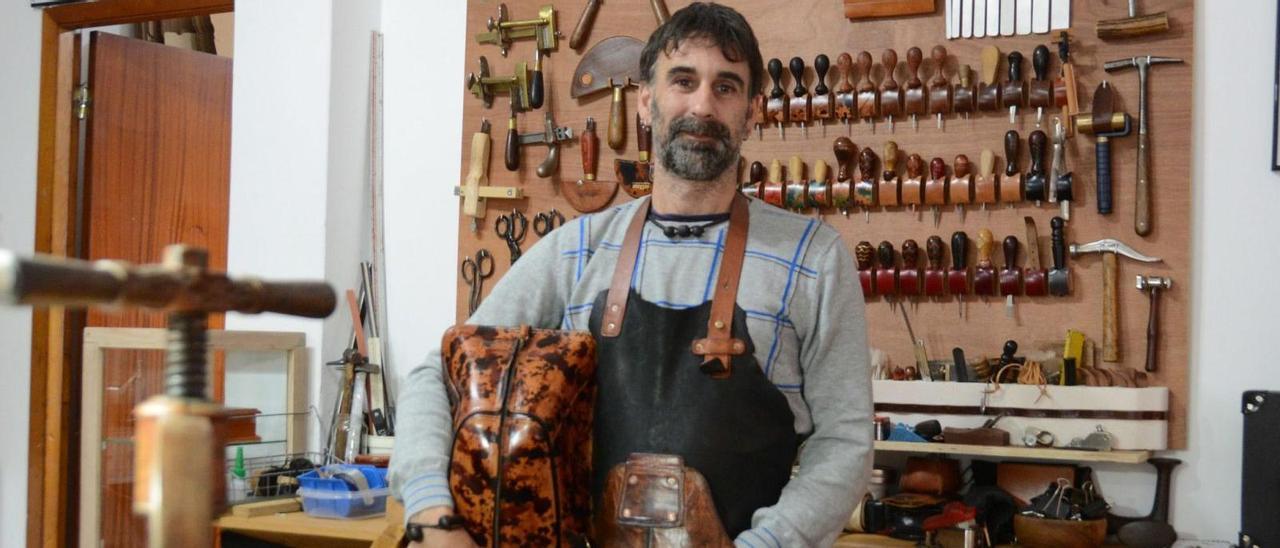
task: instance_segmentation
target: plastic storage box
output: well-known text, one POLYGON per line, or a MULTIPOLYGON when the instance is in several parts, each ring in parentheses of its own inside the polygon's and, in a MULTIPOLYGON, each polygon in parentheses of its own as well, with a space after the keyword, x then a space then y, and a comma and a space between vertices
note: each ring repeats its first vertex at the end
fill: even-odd
POLYGON ((357 518, 381 514, 385 512, 386 499, 389 494, 386 477, 386 469, 365 465, 332 465, 308 472, 298 477, 300 484, 298 494, 302 499, 303 510, 308 515, 324 518, 357 518), (356 472, 364 478, 367 488, 357 489, 353 482, 342 476, 356 472))

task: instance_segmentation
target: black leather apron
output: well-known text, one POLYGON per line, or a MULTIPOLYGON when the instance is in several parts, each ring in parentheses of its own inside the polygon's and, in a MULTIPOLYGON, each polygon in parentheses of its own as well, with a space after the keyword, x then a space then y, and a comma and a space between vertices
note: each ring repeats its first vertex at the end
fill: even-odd
POLYGON ((751 527, 751 516, 757 509, 775 504, 789 478, 800 441, 794 429, 794 417, 784 395, 766 378, 754 355, 742 308, 733 306, 732 335, 746 342, 746 351, 733 357, 731 375, 725 379, 714 379, 699 369, 703 359, 691 351, 693 340, 706 336, 711 302, 687 309, 671 309, 646 301, 630 290, 619 336, 600 337, 608 290, 601 293, 595 302, 588 326, 598 342, 597 395, 594 418, 592 495, 598 509, 609 470, 635 452, 676 454, 705 477, 711 489, 717 511, 730 539, 751 527))

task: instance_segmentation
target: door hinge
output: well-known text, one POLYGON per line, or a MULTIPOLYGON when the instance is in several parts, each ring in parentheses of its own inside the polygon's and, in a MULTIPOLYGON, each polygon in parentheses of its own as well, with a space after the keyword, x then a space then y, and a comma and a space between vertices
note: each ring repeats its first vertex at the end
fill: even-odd
POLYGON ((85 120, 89 113, 89 109, 91 101, 90 95, 87 83, 77 87, 73 97, 73 103, 76 118, 80 120, 85 120))

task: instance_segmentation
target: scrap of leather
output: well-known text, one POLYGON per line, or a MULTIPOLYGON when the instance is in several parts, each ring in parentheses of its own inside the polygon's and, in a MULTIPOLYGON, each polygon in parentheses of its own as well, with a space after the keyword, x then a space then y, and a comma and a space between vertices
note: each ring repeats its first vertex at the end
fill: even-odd
POLYGON ((1028 505, 1031 498, 1044 492, 1047 485, 1056 484, 1059 478, 1065 479, 1072 485, 1076 484, 1077 468, 1073 465, 1065 465, 1030 463, 1018 463, 1002 462, 997 464, 996 485, 1009 493, 1021 505, 1028 505))
POLYGON ((909 457, 900 481, 900 487, 903 492, 941 496, 949 495, 958 492, 960 485, 960 466, 958 460, 947 458, 921 457, 909 457))
POLYGON ((727 548, 733 546, 720 521, 706 481, 699 472, 683 465, 683 459, 676 455, 634 453, 625 462, 615 466, 610 471, 603 498, 604 508, 597 513, 594 540, 604 546, 671 548, 678 547, 704 547, 727 548))
POLYGON ((441 345, 445 374, 445 384, 453 415, 453 437, 448 478, 457 513, 464 518, 466 530, 479 545, 508 545, 569 546, 578 543, 588 531, 590 520, 590 486, 591 438, 595 390, 596 342, 589 332, 459 325, 446 331, 441 345))

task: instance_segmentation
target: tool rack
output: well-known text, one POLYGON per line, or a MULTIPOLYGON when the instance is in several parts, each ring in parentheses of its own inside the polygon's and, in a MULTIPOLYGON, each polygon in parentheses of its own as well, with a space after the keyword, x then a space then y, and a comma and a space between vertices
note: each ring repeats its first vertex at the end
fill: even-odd
MULTIPOLYGON (((1112 140, 1114 212, 1106 217, 1096 213, 1094 139, 1079 133, 1067 140, 1066 168, 1075 174, 1075 199, 1065 238, 1069 244, 1115 237, 1164 262, 1150 266, 1120 259, 1119 276, 1121 366, 1142 370, 1149 297, 1132 285, 1136 274, 1168 276, 1175 280, 1174 289, 1165 293, 1161 305, 1160 370, 1151 374, 1151 385, 1170 388, 1169 449, 1185 448, 1189 385, 1188 311, 1191 287, 1191 148, 1194 3, 1163 0, 1141 2, 1146 13, 1167 11, 1173 28, 1162 35, 1105 42, 1095 35, 1096 21, 1126 16, 1123 1, 1077 0, 1072 3, 1071 41, 1081 111, 1087 111, 1095 87, 1106 78, 1120 95, 1116 108, 1132 115, 1137 134, 1138 78, 1136 71, 1104 73, 1104 61, 1142 55, 1180 57, 1187 62, 1152 70, 1148 89, 1154 231, 1146 238, 1134 234, 1137 135, 1112 140)), ((1044 43, 1054 53, 1048 69, 1051 77, 1058 75, 1057 33, 978 39, 945 40, 943 5, 930 15, 850 21, 844 18, 841 3, 827 0, 741 0, 732 3, 752 23, 765 59, 801 57, 806 60, 806 87, 817 84, 812 61, 823 52, 835 63, 840 53, 870 52, 875 60, 873 82, 882 79, 881 52, 890 47, 898 53, 897 81, 906 81, 906 50, 915 45, 926 53, 920 77, 926 82, 934 75, 929 51, 939 43, 947 48, 946 77, 955 85, 960 64, 971 65, 976 83, 982 47, 995 44, 1003 57, 1013 50, 1023 54, 1023 79, 1031 80, 1031 50, 1044 43)), ((1006 319, 1003 297, 965 296, 967 317, 959 319, 954 297, 909 308, 916 334, 925 341, 930 358, 945 359, 957 345, 972 359, 998 356, 1005 339, 1016 339, 1024 349, 1061 346, 1067 328, 1076 328, 1100 344, 1102 337, 1102 260, 1097 254, 1069 260, 1072 289, 1067 297, 1016 297, 1016 317, 1006 319)), ((907 117, 897 119, 894 133, 878 118, 874 134, 868 123, 854 122, 850 131, 836 120, 823 127, 810 125, 807 140, 798 125, 788 125, 784 141, 770 125, 758 140, 755 128, 741 151, 747 163, 800 156, 810 171, 819 158, 835 168, 832 142, 847 135, 861 148, 871 147, 879 156, 886 141, 895 140, 903 154, 897 163, 901 174, 907 154, 944 158, 950 167, 957 154, 965 154, 976 165, 984 147, 996 151, 998 173, 1004 169, 1004 132, 1015 128, 1022 137, 1021 172, 1028 169, 1026 138, 1035 128, 1035 108, 1022 107, 1012 127, 1006 110, 974 113, 968 120, 949 113, 941 131, 930 114, 922 117, 916 132, 907 117)), ((657 25, 648 1, 604 2, 580 51, 568 48, 568 39, 586 1, 558 0, 554 4, 561 41, 543 61, 547 99, 557 124, 581 131, 588 116, 601 124, 600 179, 611 180, 613 159, 636 159, 634 117, 637 92, 626 92, 627 142, 619 152, 603 145, 610 100, 608 92, 580 99, 569 98, 570 78, 582 54, 599 40, 621 34, 645 40, 657 25)), ((572 223, 575 212, 557 190, 559 180, 578 180, 582 173, 578 141, 563 144, 557 174, 539 179, 533 171, 546 154, 545 147, 525 147, 519 172, 505 171, 500 153, 508 111, 504 96, 489 109, 459 84, 464 106, 462 142, 467 144, 486 118, 493 124, 494 151, 489 166, 489 184, 522 188, 524 200, 492 201, 478 233, 471 232, 471 218, 460 214, 457 264, 483 246, 496 254, 496 273, 484 286, 487 292, 509 267, 504 243, 492 230, 495 216, 514 207, 529 216, 557 207, 572 223)), ((948 240, 952 231, 965 230, 972 244, 981 228, 989 228, 996 238, 995 267, 1003 265, 998 242, 1009 234, 1023 242, 1018 264, 1026 266, 1023 216, 1036 218, 1042 263, 1050 263, 1049 220, 1058 213, 1056 204, 1023 202, 1010 209, 999 203, 984 212, 971 205, 962 223, 951 205, 945 205, 937 228, 927 208, 919 217, 901 209, 873 210, 867 223, 859 209, 847 217, 828 210, 823 219, 840 232, 851 253, 856 242, 889 240, 897 249, 909 237, 923 246, 930 234, 948 240)), ((475 43, 500 4, 495 0, 474 0, 468 3, 465 55, 466 71, 475 71, 478 57, 485 55, 494 74, 510 74, 515 63, 534 61, 534 41, 516 40, 505 58, 495 46, 475 43)), ((869 341, 901 366, 913 363, 913 351, 900 314, 881 297, 872 297, 866 303, 869 341)), ((551 0, 505 0, 513 20, 533 17, 551 0)), ((543 125, 543 109, 519 114, 520 132, 536 131, 543 125)), ((455 306, 459 322, 466 317, 468 288, 460 278, 455 306)), ((1064 115, 1058 107, 1046 110, 1042 130, 1052 136, 1052 117, 1064 115)), ((470 150, 464 145, 455 182, 466 177, 470 150)), ((667 0, 672 13, 688 3, 683 0, 667 0)), ((527 250, 539 237, 530 231, 522 246, 527 250)), ((613 206, 631 199, 625 192, 617 192, 613 206)), ((789 93, 794 84, 787 73, 783 84, 789 93)), ((1001 80, 1008 71, 1002 58, 1001 80)), ((764 91, 772 86, 766 73, 764 91)), ((450 81, 464 82, 465 73, 450 81)))

